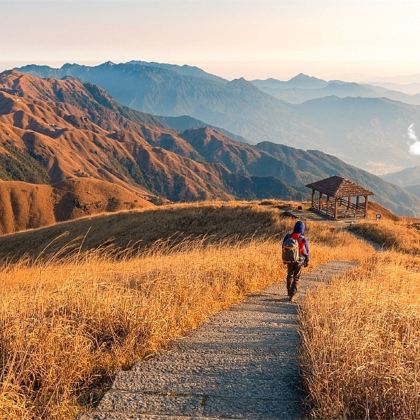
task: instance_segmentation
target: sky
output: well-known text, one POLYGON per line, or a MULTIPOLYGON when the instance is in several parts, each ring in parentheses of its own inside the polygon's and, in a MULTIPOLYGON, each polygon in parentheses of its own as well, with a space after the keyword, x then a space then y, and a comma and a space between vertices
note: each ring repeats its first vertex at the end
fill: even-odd
POLYGON ((123 62, 135 59, 142 60, 197 65, 208 71, 230 79, 243 76, 248 79, 272 77, 287 79, 301 72, 328 79, 338 78, 357 81, 368 80, 420 81, 420 0, 414 0, 82 0, 0 0, 0 70, 30 63, 58 66, 66 62, 96 64, 106 61, 123 62))

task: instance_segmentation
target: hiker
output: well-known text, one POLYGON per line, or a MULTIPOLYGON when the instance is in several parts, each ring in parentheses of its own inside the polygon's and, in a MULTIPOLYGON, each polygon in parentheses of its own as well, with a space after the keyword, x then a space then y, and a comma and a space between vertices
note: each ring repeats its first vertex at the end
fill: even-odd
POLYGON ((288 233, 283 240, 282 249, 282 255, 283 263, 287 265, 287 290, 290 301, 293 301, 298 291, 298 283, 300 278, 302 267, 307 267, 309 263, 309 247, 308 240, 304 237, 305 225, 303 221, 297 221, 295 225, 292 233, 288 233))

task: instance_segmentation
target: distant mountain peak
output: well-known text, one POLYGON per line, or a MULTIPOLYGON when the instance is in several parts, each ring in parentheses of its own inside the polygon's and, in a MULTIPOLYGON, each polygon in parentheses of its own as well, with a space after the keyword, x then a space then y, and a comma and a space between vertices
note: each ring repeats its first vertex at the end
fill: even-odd
POLYGON ((61 68, 61 69, 65 69, 76 66, 78 65, 74 63, 70 63, 68 62, 64 64, 63 64, 61 68))
POLYGON ((110 67, 115 65, 115 63, 109 60, 105 62, 100 65, 101 66, 106 67, 110 67))
POLYGON ((246 88, 250 89, 249 88, 258 90, 252 83, 248 81, 243 77, 235 79, 234 79, 229 82, 228 85, 235 87, 246 88))
POLYGON ((230 82, 233 83, 238 83, 236 84, 243 83, 248 83, 246 79, 243 77, 238 78, 234 79, 230 82))
POLYGON ((290 79, 289 82, 319 82, 326 83, 326 81, 322 79, 317 78, 313 76, 308 75, 304 73, 300 73, 290 79))
POLYGON ((267 93, 271 94, 272 90, 308 89, 321 89, 327 86, 328 82, 324 80, 308 75, 304 73, 299 73, 287 81, 270 78, 263 80, 256 80, 252 81, 253 84, 261 89, 267 93))
POLYGON ((313 77, 308 75, 304 73, 300 73, 290 79, 289 81, 296 80, 301 80, 312 79, 313 77))

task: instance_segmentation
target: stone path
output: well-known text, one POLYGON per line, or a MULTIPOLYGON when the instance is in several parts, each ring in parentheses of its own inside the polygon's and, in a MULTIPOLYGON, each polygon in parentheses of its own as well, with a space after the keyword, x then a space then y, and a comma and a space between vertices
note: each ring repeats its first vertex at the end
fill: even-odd
MULTIPOLYGON (((203 326, 172 345, 170 349, 136 365, 129 371, 120 372, 117 376, 111 390, 107 392, 95 412, 81 416, 80 420, 153 419, 245 418, 250 419, 302 419, 305 413, 303 401, 304 396, 299 387, 299 373, 296 351, 299 344, 297 325, 297 305, 287 302, 284 284, 277 284, 214 316, 203 326)), ((305 274, 301 281, 303 294, 305 290, 355 266, 353 262, 330 262, 319 267, 312 273, 305 274)))

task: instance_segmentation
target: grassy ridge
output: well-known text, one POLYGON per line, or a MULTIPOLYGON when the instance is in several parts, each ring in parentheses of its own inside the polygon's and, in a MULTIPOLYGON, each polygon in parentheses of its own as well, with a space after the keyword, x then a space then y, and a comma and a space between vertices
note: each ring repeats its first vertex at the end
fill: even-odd
MULTIPOLYGON (((14 260, 26 257, 31 259, 38 258, 40 254, 47 259, 59 253, 68 255, 78 253, 81 247, 84 252, 106 246, 122 249, 126 254, 129 248, 133 253, 146 250, 152 245, 156 247, 156 243, 175 245, 190 239, 202 238, 204 243, 209 244, 229 240, 235 242, 253 237, 263 238, 281 233, 284 223, 279 216, 280 210, 272 206, 263 206, 256 202, 211 202, 167 205, 165 206, 121 212, 111 214, 107 213, 56 224, 48 227, 20 232, 0 237, 0 259, 14 260)), ((288 206, 287 203, 273 201, 273 205, 288 206)))
POLYGON ((0 309, 2 362, 2 373, 0 393, 0 417, 28 418, 69 418, 78 412, 80 403, 95 399, 95 383, 109 379, 115 370, 126 367, 146 354, 155 351, 167 342, 205 321, 208 316, 273 282, 279 277, 279 264, 271 257, 276 250, 276 243, 256 242, 244 245, 215 247, 204 249, 193 243, 190 250, 163 256, 153 255, 134 259, 117 261, 103 257, 95 252, 87 256, 58 263, 27 267, 18 265, 0 272, 0 281, 2 285, 0 309))
POLYGON ((301 330, 303 345, 301 359, 306 383, 313 403, 312 416, 316 418, 331 419, 339 418, 364 419, 418 419, 420 415, 420 381, 418 375, 420 367, 420 260, 393 252, 386 252, 366 259, 358 269, 338 279, 330 286, 317 289, 307 296, 301 309, 301 330))
POLYGON ((420 256, 420 224, 403 220, 397 222, 389 220, 384 220, 377 223, 373 222, 363 223, 358 223, 350 227, 351 231, 367 239, 375 242, 386 249, 392 249, 403 253, 407 253, 416 256, 420 256))
MULTIPOLYGON (((246 213, 240 204, 237 210, 236 224, 223 223, 223 212, 211 220, 198 218, 192 220, 205 220, 209 229, 216 219, 221 231, 218 241, 205 241, 201 235, 203 227, 198 228, 201 239, 150 246, 141 255, 115 255, 93 250, 71 256, 41 259, 34 263, 23 261, 3 267, 0 271, 0 321, 1 331, 0 342, 1 362, 0 415, 23 419, 36 418, 69 418, 98 397, 104 383, 119 369, 130 365, 141 357, 162 347, 169 341, 200 325, 210 315, 279 280, 284 279, 284 268, 279 262, 279 238, 294 222, 281 220, 276 212, 267 220, 260 209, 246 213), (264 236, 249 235, 254 217, 260 217, 259 227, 264 227, 264 236), (246 234, 242 240, 233 240, 241 230, 246 234), (228 227, 235 228, 225 240, 228 227)), ((368 254, 370 247, 344 232, 334 234, 327 226, 309 224, 313 250, 311 267, 332 259, 357 259, 362 249, 368 254)), ((204 211, 197 206, 196 213, 204 211)))

